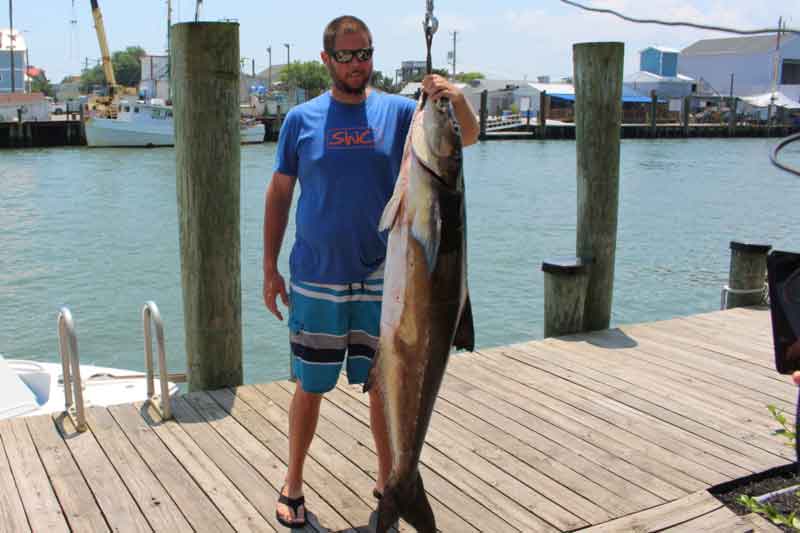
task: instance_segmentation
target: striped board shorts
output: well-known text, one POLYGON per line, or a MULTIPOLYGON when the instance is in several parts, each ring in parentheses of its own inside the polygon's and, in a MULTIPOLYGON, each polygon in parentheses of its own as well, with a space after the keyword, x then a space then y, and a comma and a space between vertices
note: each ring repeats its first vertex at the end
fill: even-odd
POLYGON ((383 283, 383 268, 381 267, 362 282, 343 284, 323 284, 291 280, 290 297, 289 323, 293 373, 305 392, 324 393, 334 389, 345 360, 348 380, 351 384, 365 383, 378 343, 383 283))

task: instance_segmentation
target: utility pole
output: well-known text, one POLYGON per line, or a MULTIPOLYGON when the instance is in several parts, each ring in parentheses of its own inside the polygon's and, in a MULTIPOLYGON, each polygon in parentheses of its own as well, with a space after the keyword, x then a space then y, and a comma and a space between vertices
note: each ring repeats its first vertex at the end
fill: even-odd
POLYGON ((458 31, 453 31, 452 34, 453 39, 452 60, 452 74, 453 80, 455 80, 456 74, 456 49, 457 37, 458 31))
POLYGON ((780 66, 780 54, 781 30, 783 22, 782 17, 779 17, 778 28, 779 30, 776 37, 776 47, 773 62, 773 71, 772 88, 770 100, 770 104, 768 110, 768 127, 771 121, 773 113, 773 109, 776 98, 776 94, 778 81, 778 77, 780 66))
POLYGON ((9 38, 10 40, 10 51, 11 85, 11 93, 15 93, 15 59, 14 44, 15 38, 13 24, 13 1, 9 0, 9 10, 10 32, 9 38))
POLYGON ((290 43, 284 43, 285 48, 286 46, 287 52, 287 69, 290 64, 290 43))
POLYGON ((272 64, 271 55, 272 51, 271 49, 271 45, 267 47, 268 61, 268 81, 267 92, 271 92, 271 76, 272 64))
MULTIPOLYGON (((171 32, 172 5, 171 0, 167 0, 167 8, 168 12, 167 23, 168 24, 167 31, 167 101, 171 102, 172 87, 171 86, 171 32)), ((153 60, 151 57, 151 65, 153 60)), ((154 81, 154 85, 158 82, 154 81)))
POLYGON ((253 58, 250 60, 252 61, 251 66, 251 74, 254 79, 255 77, 255 59, 253 58))

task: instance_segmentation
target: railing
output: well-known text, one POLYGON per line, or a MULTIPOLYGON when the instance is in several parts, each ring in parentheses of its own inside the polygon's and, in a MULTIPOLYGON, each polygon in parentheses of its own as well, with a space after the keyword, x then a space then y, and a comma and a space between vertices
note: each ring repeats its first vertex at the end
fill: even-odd
POLYGON ((496 131, 515 128, 525 124, 526 120, 524 116, 519 114, 512 115, 508 115, 501 117, 491 117, 486 120, 486 131, 496 131))
POLYGON ((167 370, 163 322, 156 304, 152 301, 147 301, 142 310, 142 318, 144 331, 145 355, 147 382, 147 401, 155 407, 162 419, 166 420, 172 418, 169 390, 169 375, 167 370), (157 347, 158 345, 159 369, 160 395, 155 395, 152 343, 152 330, 150 326, 155 323, 157 347))
POLYGON ((59 342, 59 350, 62 362, 62 369, 65 400, 65 412, 69 416, 78 432, 84 432, 88 429, 85 417, 78 347, 74 324, 70 310, 66 307, 61 307, 57 322, 59 342))

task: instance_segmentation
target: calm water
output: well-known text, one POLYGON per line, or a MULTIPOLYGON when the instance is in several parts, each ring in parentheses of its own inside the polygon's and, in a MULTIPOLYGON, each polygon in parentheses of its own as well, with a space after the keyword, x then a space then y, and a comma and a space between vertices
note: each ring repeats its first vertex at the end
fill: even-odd
MULTIPOLYGON (((0 151, 0 352, 10 357, 57 361, 56 317, 59 306, 69 305, 76 321, 82 362, 139 369, 144 369, 140 310, 145 300, 156 300, 164 317, 171 371, 182 371, 185 365, 173 149, 88 149, 0 151)), ((662 319, 718 309, 721 288, 727 280, 730 239, 769 243, 778 248, 800 250, 798 214, 800 180, 771 167, 766 156, 774 140, 693 140, 623 141, 619 227, 613 321, 618 324, 662 319)), ((543 259, 574 254, 576 206, 575 145, 571 142, 518 141, 486 143, 470 148, 466 154, 470 281, 478 347, 489 347, 543 336, 543 259)), ((261 231, 264 189, 271 173, 274 144, 242 148, 242 272, 245 381, 251 383, 283 378, 288 374, 286 327, 268 314, 261 300, 261 231)), ((800 166, 800 150, 792 149, 786 159, 800 166)), ((281 258, 286 271, 289 241, 281 258)), ((287 241, 294 235, 290 224, 287 241)))

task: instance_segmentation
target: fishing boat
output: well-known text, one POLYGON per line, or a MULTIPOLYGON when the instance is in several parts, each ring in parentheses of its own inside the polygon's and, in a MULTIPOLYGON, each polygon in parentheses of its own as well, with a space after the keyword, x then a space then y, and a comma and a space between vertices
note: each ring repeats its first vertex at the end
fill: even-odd
MULTIPOLYGON (((0 419, 36 415, 57 413, 65 410, 64 383, 61 364, 19 359, 5 359, 0 353, 0 419)), ((85 365, 80 365, 83 401, 84 407, 105 406, 142 401, 148 398, 146 374, 125 369, 85 365)), ((175 383, 169 382, 168 387, 170 397, 180 391, 175 383)), ((160 390, 160 383, 156 377, 156 390, 160 390)))
MULTIPOLYGON (((124 100, 120 103, 116 118, 88 117, 84 124, 86 140, 89 147, 143 147, 174 146, 175 140, 173 113, 172 107, 156 99, 146 103, 138 101, 133 102, 124 100)), ((240 125, 241 144, 263 143, 265 136, 265 125, 256 121, 242 121, 240 125)))

